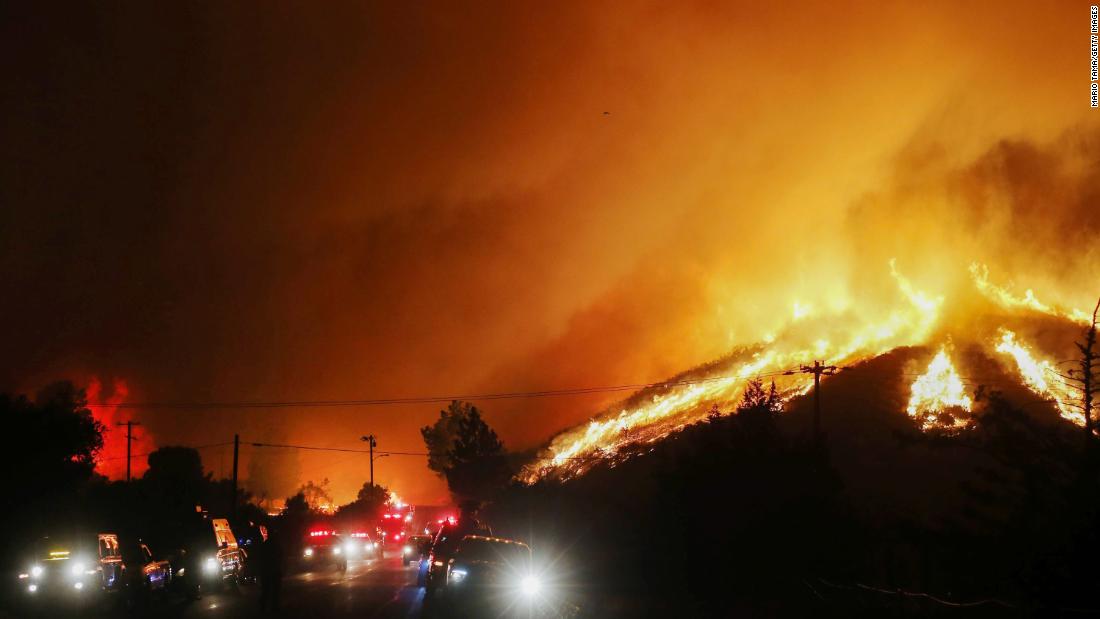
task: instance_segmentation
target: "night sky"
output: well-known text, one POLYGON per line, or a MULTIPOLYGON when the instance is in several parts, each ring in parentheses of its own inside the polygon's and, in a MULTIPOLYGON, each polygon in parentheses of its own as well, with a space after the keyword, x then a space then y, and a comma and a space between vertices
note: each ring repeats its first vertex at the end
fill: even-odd
MULTIPOLYGON (((0 327, 4 343, 0 390, 31 392, 56 378, 126 390, 128 402, 352 399, 535 390, 657 381, 761 338, 795 299, 820 300, 843 294, 871 304, 888 288, 890 257, 923 285, 950 290, 973 260, 1066 304, 1088 305, 1100 278, 1097 111, 1088 107, 1088 3, 996 3, 986 7, 876 2, 781 4, 699 2, 455 3, 27 3, 0 8, 0 159, 0 327)), ((357 448, 360 434, 376 433, 381 449, 421 451, 418 428, 436 417, 440 404, 356 409, 119 411, 142 421, 145 446, 217 443, 239 432, 246 440, 357 448)), ((488 419, 511 447, 530 448, 614 403, 622 394, 485 402, 488 419)), ((252 489, 282 498, 301 482, 329 477, 338 500, 347 500, 366 478, 366 460, 357 454, 254 454, 244 449, 252 489)), ((377 479, 414 501, 444 502, 447 490, 418 457, 379 460, 377 479)), ((215 473, 225 474, 225 449, 202 452, 215 473)))

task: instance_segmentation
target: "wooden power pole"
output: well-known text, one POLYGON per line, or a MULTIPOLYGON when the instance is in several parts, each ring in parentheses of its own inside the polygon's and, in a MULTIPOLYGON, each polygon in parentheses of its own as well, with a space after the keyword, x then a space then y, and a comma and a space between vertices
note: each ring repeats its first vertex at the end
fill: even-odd
POLYGON ((235 434, 233 444, 233 457, 232 480, 231 515, 236 516, 238 504, 238 474, 239 452, 239 434, 235 434))
POLYGON ((134 425, 141 425, 140 422, 135 422, 130 420, 125 422, 117 422, 115 426, 125 426, 127 429, 127 434, 126 439, 127 443, 126 448, 126 480, 127 482, 131 481, 131 454, 133 438, 132 430, 134 425))
POLYGON ((376 437, 373 434, 364 436, 360 439, 368 443, 370 455, 370 482, 372 501, 373 499, 375 486, 374 481, 374 468, 373 464, 374 462, 373 449, 377 446, 376 437))
POLYGON ((813 436, 815 442, 819 447, 822 441, 821 422, 820 389, 820 379, 822 375, 830 375, 835 374, 838 368, 832 365, 824 365, 820 360, 815 360, 813 366, 802 365, 799 372, 813 374, 814 378, 814 405, 813 428, 813 436))

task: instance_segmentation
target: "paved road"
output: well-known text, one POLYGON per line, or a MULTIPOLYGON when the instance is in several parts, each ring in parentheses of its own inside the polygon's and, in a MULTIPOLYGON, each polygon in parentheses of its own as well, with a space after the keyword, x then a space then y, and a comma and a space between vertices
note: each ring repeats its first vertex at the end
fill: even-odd
MULTIPOLYGON (((186 601, 175 596, 153 601, 144 616, 176 618, 250 618, 268 616, 311 619, 352 617, 389 619, 421 618, 423 606, 423 589, 416 586, 417 570, 416 565, 405 567, 398 558, 392 557, 380 560, 351 561, 345 574, 330 568, 315 572, 294 573, 284 578, 281 611, 274 615, 261 615, 259 611, 259 589, 258 585, 242 586, 237 590, 207 592, 197 601, 186 601)), ((40 617, 126 617, 129 613, 107 610, 86 610, 62 612, 44 608, 33 615, 40 617)), ((26 609, 13 609, 6 617, 24 616, 26 609)))
MULTIPOLYGON (((330 568, 318 571, 293 574, 284 579, 280 615, 286 617, 322 617, 326 618, 365 617, 388 619, 420 617, 423 599, 423 590, 416 586, 416 566, 404 567, 398 558, 388 558, 381 560, 351 561, 345 574, 330 568)), ((238 592, 221 592, 204 595, 202 599, 186 604, 178 616, 182 618, 217 617, 231 618, 259 616, 258 586, 240 587, 238 592)))

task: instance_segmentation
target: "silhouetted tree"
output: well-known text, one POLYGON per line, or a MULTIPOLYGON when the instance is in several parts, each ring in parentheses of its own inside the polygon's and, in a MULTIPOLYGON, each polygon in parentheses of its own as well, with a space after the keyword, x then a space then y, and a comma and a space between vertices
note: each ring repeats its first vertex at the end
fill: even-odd
POLYGON ((279 518, 278 526, 284 535, 284 540, 290 547, 295 549, 301 545, 306 529, 314 522, 320 518, 321 514, 312 508, 304 492, 300 491, 292 496, 287 498, 279 518))
POLYGON ((49 385, 38 393, 33 402, 24 395, 0 394, 0 420, 11 442, 25 447, 21 448, 13 445, 0 451, 0 461, 10 477, 5 485, 6 505, 2 516, 21 523, 23 527, 30 525, 48 527, 47 520, 66 517, 77 502, 76 492, 84 483, 93 478, 95 462, 103 446, 103 426, 92 417, 86 405, 85 393, 70 382, 65 381, 49 385))
POLYGON ((316 511, 333 508, 333 500, 328 490, 329 480, 325 477, 319 484, 312 481, 308 481, 300 487, 298 493, 304 496, 311 509, 316 511))
POLYGON ((307 500, 304 492, 301 491, 286 499, 281 515, 288 518, 309 517, 316 513, 307 500))
POLYGON ((372 485, 368 482, 364 482, 357 494, 357 498, 353 501, 338 508, 336 515, 338 519, 345 521, 353 521, 365 522, 377 520, 382 509, 391 499, 390 493, 387 488, 378 484, 372 485))
POLYGON ((738 411, 756 410, 773 413, 782 410, 783 403, 778 393, 775 382, 772 381, 769 388, 765 389, 761 380, 752 378, 747 384, 741 402, 738 407, 738 411))
POLYGON ((390 502, 391 498, 391 494, 387 488, 381 485, 368 482, 364 482, 357 494, 357 501, 371 505, 376 505, 380 507, 390 502))
POLYGON ((506 484, 511 474, 510 466, 504 450, 504 446, 496 434, 481 417, 480 412, 471 406, 466 413, 459 418, 453 444, 448 453, 448 466, 443 470, 452 494, 461 501, 484 501, 506 484))
POLYGON ((193 504, 198 503, 203 497, 208 478, 204 473, 202 461, 198 451, 192 448, 177 446, 161 447, 148 455, 148 468, 142 478, 149 489, 158 494, 169 495, 193 504))
POLYGON ((454 445, 462 420, 467 419, 474 414, 480 416, 478 409, 470 403, 455 400, 451 402, 447 409, 440 411, 440 418, 433 424, 422 428, 421 433, 428 452, 428 468, 444 479, 447 471, 451 464, 450 453, 454 445))
POLYGON ((1099 298, 1089 324, 1084 333, 1084 342, 1074 342, 1081 354, 1077 369, 1072 369, 1064 376, 1080 394, 1080 402, 1072 404, 1080 409, 1084 417, 1084 428, 1087 443, 1091 443, 1094 436, 1094 420, 1093 411, 1095 407, 1094 398, 1100 391, 1100 378, 1097 374, 1098 370, 1097 365, 1100 360, 1100 353, 1096 352, 1098 319, 1100 312, 1100 300, 1099 298))

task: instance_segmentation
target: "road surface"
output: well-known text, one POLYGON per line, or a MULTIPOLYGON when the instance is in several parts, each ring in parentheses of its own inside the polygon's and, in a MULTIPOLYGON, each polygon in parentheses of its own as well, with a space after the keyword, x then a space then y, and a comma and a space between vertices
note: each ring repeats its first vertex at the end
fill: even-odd
MULTIPOLYGON (((199 600, 187 601, 175 595, 152 601, 149 608, 140 616, 178 618, 249 618, 269 616, 315 619, 342 618, 419 618, 423 616, 423 589, 417 586, 417 568, 415 564, 406 568, 396 556, 378 560, 351 561, 345 574, 329 568, 313 572, 292 573, 284 578, 280 613, 260 614, 259 609, 259 585, 242 586, 235 590, 207 592, 199 600)), ((60 613, 53 609, 43 608, 33 616, 44 617, 126 617, 128 613, 108 610, 91 611, 87 610, 60 613)), ((23 617, 24 609, 16 609, 2 617, 23 617)))

